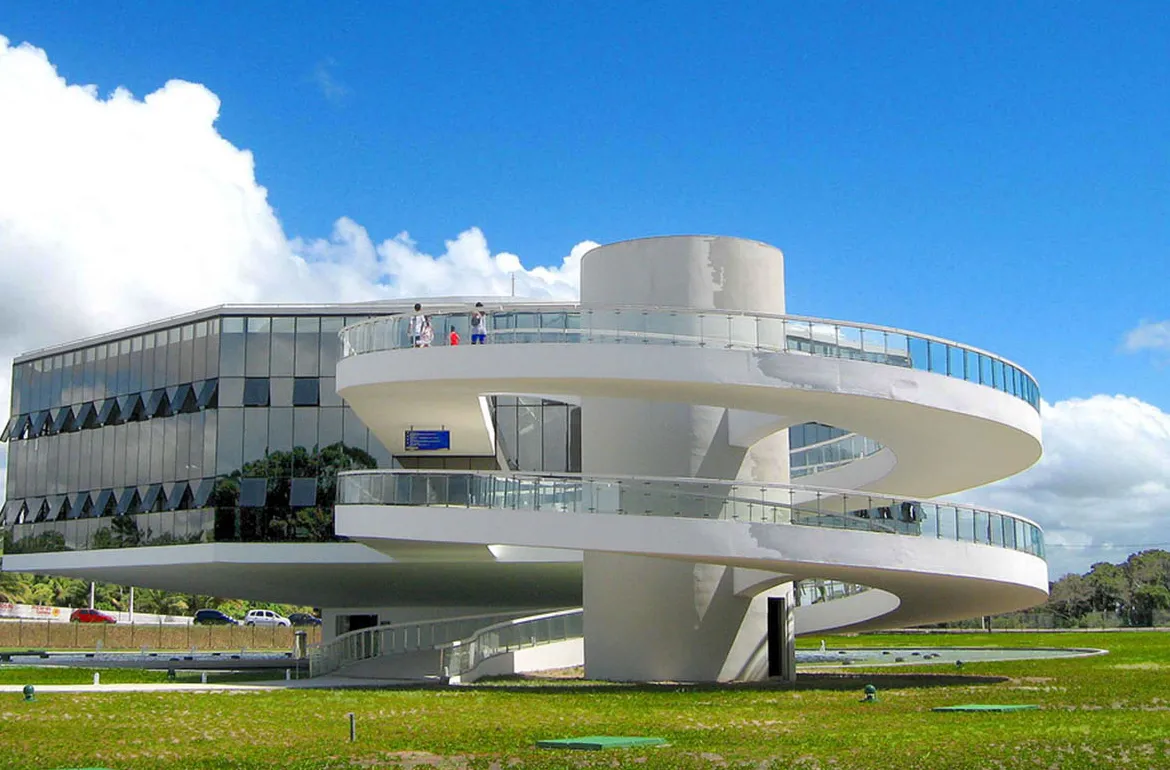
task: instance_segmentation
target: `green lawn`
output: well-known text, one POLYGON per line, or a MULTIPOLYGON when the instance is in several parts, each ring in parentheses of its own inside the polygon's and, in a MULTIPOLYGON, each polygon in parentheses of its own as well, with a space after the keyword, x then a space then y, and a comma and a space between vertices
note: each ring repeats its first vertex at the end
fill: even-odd
MULTIPOLYGON (((787 768, 1168 768, 1170 759, 1170 635, 1153 632, 826 638, 829 646, 969 646, 973 645, 1103 647, 1110 655, 1070 660, 966 664, 959 676, 954 667, 854 668, 838 676, 809 677, 795 689, 772 687, 631 687, 565 682, 550 686, 501 682, 474 688, 364 691, 295 691, 197 694, 40 694, 34 704, 8 694, 0 711, 0 766, 22 768, 89 767, 330 767, 555 768, 600 767, 691 768, 764 767, 787 768), (671 742, 666 748, 581 752, 535 749, 537 739, 601 734, 658 736, 671 742), (1042 710, 1000 714, 946 714, 930 712, 933 706, 974 702, 1038 704, 1042 710), (861 687, 870 681, 879 688, 877 704, 860 704, 861 687), (357 714, 357 743, 348 743, 348 712, 357 714)), ((801 645, 819 646, 819 637, 801 645)))

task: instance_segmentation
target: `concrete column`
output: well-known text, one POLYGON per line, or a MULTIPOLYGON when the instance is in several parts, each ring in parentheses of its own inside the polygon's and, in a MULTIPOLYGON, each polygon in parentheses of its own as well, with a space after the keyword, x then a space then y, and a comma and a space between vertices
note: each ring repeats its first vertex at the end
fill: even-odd
MULTIPOLYGON (((758 592, 737 588, 733 568, 623 555, 585 553, 584 562, 585 652, 587 678, 697 681, 766 678, 767 674, 767 596, 791 596, 791 583, 758 592)), ((755 441, 742 441, 735 420, 746 421, 724 408, 633 399, 583 398, 582 403, 582 465, 583 473, 688 477, 781 482, 788 480, 788 433, 785 429, 755 441)), ((737 239, 705 236, 643 239, 599 247, 585 255, 582 262, 582 305, 629 305, 784 313, 783 254, 766 244, 737 239)))

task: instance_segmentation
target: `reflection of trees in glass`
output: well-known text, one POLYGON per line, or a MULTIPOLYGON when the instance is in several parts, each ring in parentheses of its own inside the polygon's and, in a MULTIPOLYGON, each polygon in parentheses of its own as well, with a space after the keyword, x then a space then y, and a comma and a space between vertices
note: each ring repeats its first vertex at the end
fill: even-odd
POLYGON ((4 551, 9 554, 54 552, 72 550, 67 547, 64 534, 58 531, 47 531, 21 538, 17 540, 13 538, 13 529, 7 529, 4 534, 4 551))
POLYGON ((251 462, 229 476, 218 478, 209 503, 217 508, 215 540, 272 541, 329 541, 335 539, 333 528, 333 507, 336 499, 337 473, 349 470, 372 469, 377 467, 376 459, 363 450, 340 443, 311 451, 303 447, 268 454, 264 459, 251 462), (261 508, 239 508, 241 479, 267 478, 265 505, 261 508), (316 480, 315 506, 293 506, 290 500, 292 478, 311 478, 316 480))

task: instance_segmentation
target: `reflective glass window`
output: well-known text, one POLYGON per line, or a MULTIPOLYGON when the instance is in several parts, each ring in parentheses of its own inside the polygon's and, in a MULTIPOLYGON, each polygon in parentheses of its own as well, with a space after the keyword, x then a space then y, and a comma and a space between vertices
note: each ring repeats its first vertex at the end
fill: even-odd
POLYGON ((141 512, 141 499, 137 487, 131 487, 123 490, 118 500, 116 511, 118 515, 131 515, 141 512))
POLYGON ((166 500, 165 505, 166 509, 171 511, 188 509, 192 507, 193 497, 190 487, 187 482, 178 482, 172 486, 166 496, 166 500))
MULTIPOLYGON (((317 445, 318 427, 317 422, 318 410, 314 408, 295 408, 294 413, 294 427, 293 442, 295 447, 301 447, 311 451, 317 445)), ((338 426, 338 440, 340 440, 340 426, 338 426)), ((333 410, 320 410, 324 412, 333 410)))
POLYGON ((143 420, 147 418, 146 408, 139 393, 134 393, 129 395, 124 396, 119 399, 119 409, 123 421, 130 422, 135 422, 143 420))
POLYGON ((319 356, 320 375, 330 377, 335 376, 336 368, 340 353, 340 341, 338 337, 338 333, 344 325, 342 317, 324 317, 320 319, 321 325, 319 356))
POLYGON ((189 414, 198 411, 198 401, 193 388, 189 383, 168 389, 168 396, 171 402, 173 411, 179 414, 189 414))
POLYGON ((215 479, 207 478, 202 480, 196 485, 194 485, 192 503, 191 507, 196 508, 204 508, 208 503, 215 485, 215 479))
POLYGON ((293 386, 294 380, 290 377, 273 377, 270 381, 270 405, 274 407, 285 407, 293 405, 293 386))
POLYGON ((568 472, 568 417, 569 407, 557 405, 545 405, 543 409, 543 420, 542 424, 543 436, 543 454, 541 471, 555 473, 568 472))
MULTIPOLYGON (((281 466, 289 464, 289 459, 282 456, 288 453, 294 448, 293 439, 293 410, 289 408, 273 408, 268 411, 268 440, 269 460, 270 464, 276 462, 276 454, 281 452, 281 466)), ((288 468, 282 468, 279 473, 289 473, 288 468)))
POLYGON ((222 319, 221 325, 220 344, 219 373, 222 377, 233 376, 243 376, 245 372, 245 333, 244 318, 228 317, 222 319))
POLYGON ((220 371, 219 363, 220 347, 219 319, 212 319, 208 321, 208 329, 206 361, 206 370, 203 377, 212 377, 217 375, 220 371))
POLYGON ((142 498, 141 507, 143 512, 155 512, 163 510, 166 500, 163 490, 162 484, 155 484, 149 486, 145 494, 142 498))
POLYGON ((264 317, 248 317, 246 321, 246 351, 245 376, 250 377, 265 377, 269 375, 271 340, 271 319, 264 317))
POLYGON ((304 410, 312 412, 319 412, 319 420, 318 433, 316 442, 321 449, 342 442, 342 415, 345 410, 341 408, 329 408, 315 409, 311 407, 297 408, 298 413, 304 410))
POLYGON ((214 411, 203 412, 203 458, 201 466, 203 476, 212 476, 216 471, 216 457, 218 426, 218 412, 214 411))
POLYGON ((99 410, 98 417, 98 423, 101 425, 115 425, 121 422, 120 415, 116 398, 108 398, 102 404, 99 410))
POLYGON ((292 376, 294 372, 296 319, 289 317, 277 317, 272 319, 271 336, 270 371, 271 376, 292 376))
POLYGON ((240 507, 262 507, 266 505, 267 499, 267 486, 268 482, 266 478, 240 478, 240 494, 238 503, 240 507))
POLYGON ((305 507, 313 507, 316 505, 317 491, 317 478, 295 478, 291 480, 290 499, 290 506, 298 508, 305 507))
POLYGON ((45 428, 50 422, 51 412, 47 410, 38 412, 32 416, 29 431, 29 437, 34 438, 39 437, 44 432, 45 428))
POLYGON ((342 406, 344 403, 343 399, 337 394, 335 378, 329 377, 320 379, 319 396, 321 406, 342 406))
POLYGON ((293 405, 298 406, 316 406, 319 402, 319 395, 320 381, 315 378, 296 378, 295 383, 293 397, 293 405))
POLYGON ((165 388, 160 387, 151 391, 146 401, 146 412, 149 418, 158 418, 170 416, 171 412, 170 405, 165 388))
MULTIPOLYGON (((218 379, 211 379, 198 384, 197 406, 202 409, 213 409, 218 407, 218 379)), ((242 389, 240 395, 242 404, 242 389)))
POLYGON ((269 404, 269 382, 267 378, 261 377, 249 377, 244 380, 243 405, 247 407, 266 406, 269 404))
POLYGON ((319 375, 320 319, 316 317, 311 318, 297 318, 295 326, 295 361, 294 374, 298 377, 315 377, 319 375))
POLYGON ((244 410, 240 408, 221 408, 215 413, 218 419, 216 450, 216 475, 227 475, 240 470, 243 464, 243 444, 244 410))
POLYGON ((244 466, 265 459, 268 442, 268 410, 244 409, 244 429, 243 462, 244 466))
POLYGON ((368 430, 353 411, 347 407, 342 410, 344 414, 343 423, 343 440, 346 446, 360 449, 364 451, 367 449, 367 442, 368 430))

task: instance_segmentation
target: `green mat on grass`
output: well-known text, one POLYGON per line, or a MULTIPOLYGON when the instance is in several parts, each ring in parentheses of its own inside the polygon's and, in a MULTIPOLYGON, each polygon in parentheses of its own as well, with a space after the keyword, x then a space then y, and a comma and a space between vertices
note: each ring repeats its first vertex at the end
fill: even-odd
POLYGON ((965 704, 933 708, 932 711, 941 712, 1009 712, 1031 710, 1037 710, 1039 707, 1035 705, 1019 704, 1006 705, 994 704, 965 704))
POLYGON ((537 741, 536 746, 542 748, 579 749, 595 750, 604 749, 665 745, 666 741, 662 738, 652 737, 603 736, 587 736, 583 737, 541 740, 537 741))

